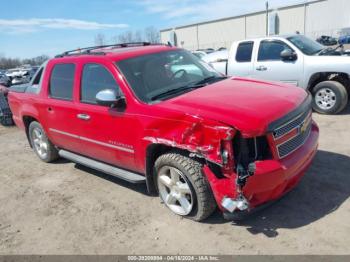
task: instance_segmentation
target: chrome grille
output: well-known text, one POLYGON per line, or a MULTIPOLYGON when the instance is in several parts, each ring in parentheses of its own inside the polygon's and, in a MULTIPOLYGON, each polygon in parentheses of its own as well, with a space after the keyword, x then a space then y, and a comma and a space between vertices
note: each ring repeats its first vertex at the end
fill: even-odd
POLYGON ((296 128, 300 126, 305 120, 311 112, 309 110, 305 112, 296 117, 290 121, 284 124, 273 131, 273 135, 274 139, 278 139, 279 138, 296 128))
POLYGON ((312 123, 312 121, 307 121, 306 124, 308 125, 303 133, 299 131, 299 134, 287 141, 277 146, 278 152, 280 158, 283 158, 295 151, 301 146, 303 145, 309 136, 311 131, 312 123))

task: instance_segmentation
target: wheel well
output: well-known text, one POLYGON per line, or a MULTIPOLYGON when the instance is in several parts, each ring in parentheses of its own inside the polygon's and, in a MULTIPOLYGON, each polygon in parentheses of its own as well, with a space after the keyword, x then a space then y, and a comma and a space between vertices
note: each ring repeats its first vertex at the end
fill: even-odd
POLYGON ((23 116, 23 121, 25 128, 26 135, 30 146, 32 147, 32 146, 29 135, 29 124, 30 126, 31 122, 35 121, 39 121, 38 120, 30 116, 23 116))
POLYGON ((312 93, 312 90, 315 86, 321 82, 330 80, 332 81, 336 81, 342 84, 346 89, 349 94, 350 92, 350 79, 348 74, 347 73, 335 72, 324 72, 320 73, 316 73, 313 75, 311 77, 308 84, 308 91, 309 89, 312 93))
POLYGON ((154 169, 154 164, 158 157, 166 153, 171 151, 175 151, 181 154, 186 156, 190 156, 190 152, 189 151, 160 144, 152 144, 147 147, 146 154, 146 181, 148 192, 149 194, 153 195, 157 194, 156 183, 155 185, 154 176, 155 178, 154 169))

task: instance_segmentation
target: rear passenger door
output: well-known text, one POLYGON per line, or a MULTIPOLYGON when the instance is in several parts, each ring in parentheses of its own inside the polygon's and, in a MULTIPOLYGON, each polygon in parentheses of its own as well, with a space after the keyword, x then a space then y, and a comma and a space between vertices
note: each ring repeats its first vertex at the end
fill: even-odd
POLYGON ((80 87, 79 108, 77 116, 78 126, 80 133, 81 145, 84 150, 83 154, 92 158, 117 166, 133 170, 134 166, 134 147, 135 139, 130 135, 131 131, 134 127, 134 117, 127 114, 127 109, 121 110, 96 104, 96 94, 100 91, 107 89, 112 89, 118 94, 122 94, 119 83, 116 70, 112 64, 91 62, 81 65, 80 72, 80 87))
POLYGON ((76 107, 74 101, 74 90, 76 66, 74 63, 49 64, 47 69, 49 74, 49 79, 46 80, 47 88, 45 89, 46 93, 43 105, 40 107, 41 113, 44 117, 43 125, 53 143, 58 146, 74 152, 79 152, 79 141, 76 126, 76 107))
POLYGON ((281 55, 280 55, 283 50, 288 49, 292 50, 294 52, 298 52, 292 49, 288 44, 280 40, 272 40, 262 40, 257 51, 255 64, 254 69, 253 77, 259 79, 277 81, 288 83, 299 86, 303 73, 303 55, 298 55, 297 59, 293 61, 286 60, 282 60, 281 55))

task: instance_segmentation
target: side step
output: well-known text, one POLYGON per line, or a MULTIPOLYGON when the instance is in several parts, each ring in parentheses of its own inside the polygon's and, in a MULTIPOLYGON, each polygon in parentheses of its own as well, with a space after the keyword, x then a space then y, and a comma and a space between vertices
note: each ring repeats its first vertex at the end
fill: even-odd
POLYGON ((142 183, 146 182, 146 180, 145 176, 140 175, 136 173, 122 169, 91 159, 71 152, 64 150, 59 150, 59 156, 60 156, 67 159, 72 161, 73 162, 78 163, 91 168, 105 173, 132 183, 142 183))

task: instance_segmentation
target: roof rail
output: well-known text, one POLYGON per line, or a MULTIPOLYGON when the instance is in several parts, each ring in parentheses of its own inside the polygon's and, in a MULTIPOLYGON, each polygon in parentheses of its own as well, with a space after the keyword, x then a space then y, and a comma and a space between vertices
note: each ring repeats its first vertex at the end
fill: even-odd
POLYGON ((108 45, 94 46, 90 47, 80 48, 64 52, 61 54, 55 56, 55 58, 61 58, 66 56, 81 55, 88 55, 86 54, 95 55, 105 55, 105 51, 104 53, 103 50, 98 49, 108 48, 112 48, 110 49, 117 48, 133 47, 140 46, 159 45, 164 45, 159 43, 141 42, 131 42, 129 43, 124 43, 108 45), (98 50, 100 51, 96 52, 90 52, 94 50, 98 50))

